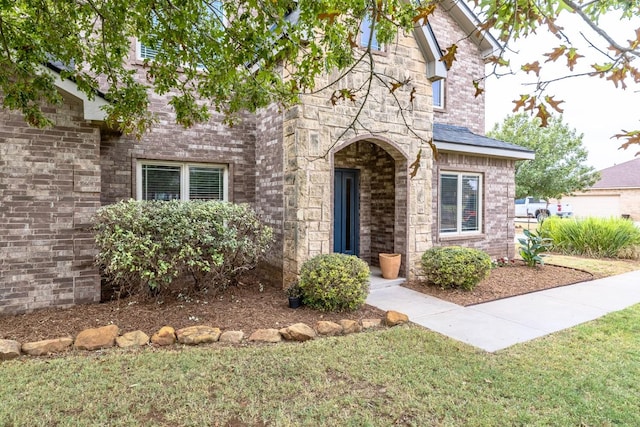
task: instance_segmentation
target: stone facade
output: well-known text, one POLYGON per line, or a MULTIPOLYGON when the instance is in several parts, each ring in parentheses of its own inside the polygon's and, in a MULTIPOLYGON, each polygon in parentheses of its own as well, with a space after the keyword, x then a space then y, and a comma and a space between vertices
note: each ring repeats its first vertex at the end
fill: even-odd
POLYGON ((90 217, 100 205, 99 129, 84 120, 82 103, 65 95, 65 102, 57 106, 43 106, 44 110, 54 123, 53 128, 37 129, 28 126, 20 114, 6 111, 0 112, 0 313, 14 313, 52 306, 68 306, 79 303, 98 302, 100 297, 100 279, 97 267, 92 264, 95 251, 90 230, 90 217))

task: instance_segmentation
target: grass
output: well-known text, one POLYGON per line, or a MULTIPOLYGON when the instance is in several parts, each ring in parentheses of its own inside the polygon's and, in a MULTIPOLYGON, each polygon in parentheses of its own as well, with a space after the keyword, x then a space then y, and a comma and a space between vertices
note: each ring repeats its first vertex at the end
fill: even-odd
POLYGON ((304 343, 240 348, 199 347, 168 351, 147 350, 139 352, 116 350, 50 359, 20 359, 2 363, 0 371, 0 426, 160 425, 165 426, 210 425, 314 425, 367 426, 410 425, 422 426, 580 425, 587 426, 640 425, 640 332, 640 304, 587 324, 493 354, 485 353, 419 327, 402 327, 304 343))

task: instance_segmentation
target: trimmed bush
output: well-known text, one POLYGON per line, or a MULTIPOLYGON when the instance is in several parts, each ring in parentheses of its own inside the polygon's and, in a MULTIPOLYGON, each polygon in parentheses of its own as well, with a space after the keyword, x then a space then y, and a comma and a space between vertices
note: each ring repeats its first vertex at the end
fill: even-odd
POLYGON ((619 218, 604 218, 590 217, 583 219, 570 219, 550 218, 541 225, 541 234, 552 239, 553 245, 552 250, 565 254, 582 255, 597 258, 637 258, 640 247, 640 230, 631 220, 619 218))
POLYGON ((120 288, 121 292, 134 293, 150 289, 158 293, 172 283, 175 278, 187 274, 193 278, 193 284, 196 289, 222 290, 235 281, 238 275, 255 267, 266 252, 272 240, 272 230, 260 222, 256 214, 249 206, 215 201, 138 201, 130 200, 103 207, 94 216, 95 239, 99 250, 97 261, 107 279, 120 288))
POLYGON ((444 289, 449 288, 460 288, 464 290, 473 290, 478 284, 478 283, 489 275, 491 270, 491 260, 488 254, 480 250, 456 246, 451 246, 447 247, 437 247, 426 251, 422 257, 422 267, 428 281, 437 285, 444 289))
POLYGON ((304 304, 316 309, 335 312, 356 310, 363 305, 369 292, 369 280, 370 274, 368 265, 362 260, 355 256, 340 254, 322 254, 314 257, 304 263, 301 269, 299 283, 302 292, 304 304))

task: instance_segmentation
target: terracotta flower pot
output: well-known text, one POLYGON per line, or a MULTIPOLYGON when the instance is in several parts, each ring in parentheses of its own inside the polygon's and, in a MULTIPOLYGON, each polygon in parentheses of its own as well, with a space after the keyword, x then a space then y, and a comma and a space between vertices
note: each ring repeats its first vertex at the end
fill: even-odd
POLYGON ((396 279, 398 276, 401 263, 401 254, 385 253, 379 253, 379 260, 380 266, 382 273, 383 278, 388 279, 396 279))

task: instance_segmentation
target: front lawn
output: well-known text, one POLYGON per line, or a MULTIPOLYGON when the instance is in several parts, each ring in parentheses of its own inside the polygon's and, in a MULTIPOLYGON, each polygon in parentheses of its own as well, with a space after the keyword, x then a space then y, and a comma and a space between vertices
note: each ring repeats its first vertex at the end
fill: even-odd
POLYGON ((518 425, 640 425, 640 304, 581 326, 493 354, 485 353, 418 327, 402 327, 298 344, 236 348, 186 348, 176 351, 147 349, 138 353, 114 350, 49 359, 18 359, 0 364, 0 426, 162 425, 251 425, 339 425, 368 426, 408 425, 495 426, 518 425))

